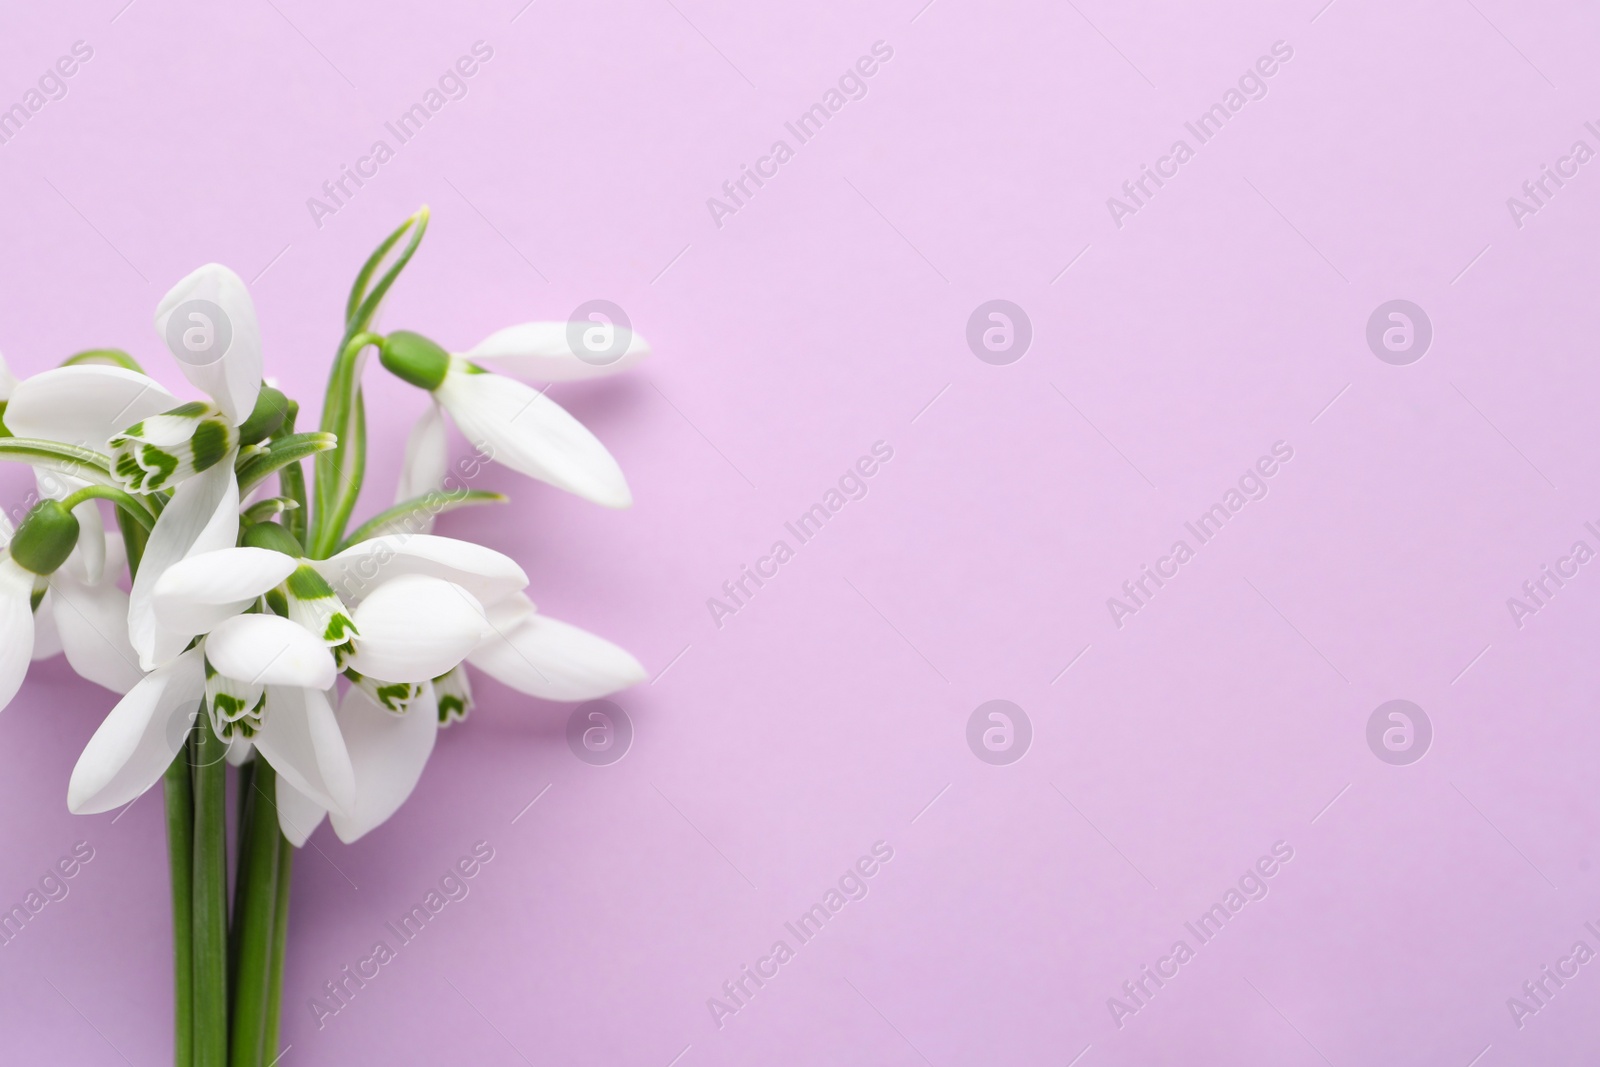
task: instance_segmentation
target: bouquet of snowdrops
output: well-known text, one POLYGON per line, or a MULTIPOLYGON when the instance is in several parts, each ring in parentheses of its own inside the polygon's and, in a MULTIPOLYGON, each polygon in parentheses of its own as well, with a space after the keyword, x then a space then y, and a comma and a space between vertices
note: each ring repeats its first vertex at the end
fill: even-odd
POLYGON ((239 276, 213 263, 182 279, 158 305, 154 324, 186 378, 210 400, 181 403, 120 349, 93 350, 19 382, 0 364, 0 458, 32 465, 40 495, 15 528, 0 515, 0 708, 16 695, 30 660, 62 652, 79 675, 122 695, 88 743, 68 783, 68 808, 83 815, 127 805, 160 780, 165 790, 175 949, 175 1062, 181 1067, 263 1066, 275 1060, 292 857, 325 816, 346 843, 384 823, 414 789, 440 729, 464 718, 473 706, 468 664, 525 693, 559 702, 592 699, 642 680, 639 662, 612 643, 535 612, 521 566, 498 551, 429 532, 438 513, 504 498, 447 481, 446 416, 476 449, 472 465, 493 461, 607 507, 628 507, 632 498, 618 463, 584 426, 522 378, 550 383, 616 372, 644 358, 649 347, 625 325, 543 322, 505 328, 460 356, 413 332, 373 333, 380 304, 417 249, 429 222, 425 207, 381 243, 355 277, 317 431, 297 430, 299 404, 263 381, 262 347, 253 304, 239 276), (350 530, 363 479, 367 433, 360 381, 370 348, 386 370, 430 394, 426 410, 410 435, 395 505, 350 530), (225 788, 229 765, 238 769, 235 894, 228 901, 225 788))

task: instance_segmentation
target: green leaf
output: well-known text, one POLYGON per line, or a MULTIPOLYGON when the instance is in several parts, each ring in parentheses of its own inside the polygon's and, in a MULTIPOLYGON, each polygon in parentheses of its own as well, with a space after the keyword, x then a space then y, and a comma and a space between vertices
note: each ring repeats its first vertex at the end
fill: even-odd
POLYGON ((239 490, 242 495, 280 469, 309 457, 335 449, 339 442, 335 434, 322 432, 296 433, 273 441, 266 451, 247 458, 240 465, 237 471, 239 490))
POLYGON ((342 550, 362 541, 386 534, 409 531, 412 519, 435 516, 461 507, 506 502, 508 498, 499 493, 476 490, 449 492, 439 490, 426 496, 412 499, 385 510, 357 528, 337 549, 342 550))
POLYGON ((132 356, 123 350, 113 348, 82 350, 63 361, 62 366, 93 365, 109 365, 144 374, 143 368, 132 356))
POLYGON ((110 461, 105 455, 84 447, 31 438, 0 437, 0 461, 21 462, 71 475, 91 483, 115 487, 121 484, 110 474, 110 461))
POLYGON ((383 298, 415 253, 426 231, 430 217, 429 209, 425 204, 381 244, 369 258, 357 276, 347 303, 347 322, 345 335, 347 339, 367 330, 383 298), (377 285, 369 292, 365 291, 367 283, 384 258, 397 242, 409 229, 411 236, 395 263, 386 271, 377 285))
POLYGON ((386 295, 416 251, 428 226, 429 212, 425 205, 384 241, 361 268, 348 300, 346 332, 332 369, 323 407, 321 430, 338 436, 339 447, 315 459, 314 511, 307 552, 314 558, 326 558, 340 539, 358 500, 364 475, 366 452, 366 425, 360 380, 368 346, 381 344, 383 338, 366 332, 386 295), (409 239, 398 256, 369 291, 366 285, 401 238, 409 232, 409 239))

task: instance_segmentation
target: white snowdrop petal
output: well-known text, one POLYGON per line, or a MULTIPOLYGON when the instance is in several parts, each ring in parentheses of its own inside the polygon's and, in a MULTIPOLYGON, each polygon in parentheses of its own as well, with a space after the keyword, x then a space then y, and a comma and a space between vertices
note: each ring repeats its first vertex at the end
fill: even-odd
POLYGON ((18 383, 5 412, 5 423, 14 435, 83 446, 106 453, 110 437, 133 424, 179 405, 180 401, 151 378, 123 368, 97 365, 77 365, 48 370, 18 383))
POLYGON ((349 755, 325 691, 294 686, 269 686, 262 728, 254 739, 259 754, 270 762, 280 777, 323 808, 339 811, 347 810, 354 802, 354 777, 349 755))
POLYGON ((34 648, 35 624, 30 602, 33 585, 32 576, 7 556, 0 559, 0 709, 6 707, 15 696, 25 678, 34 648))
POLYGON ((388 581, 418 574, 451 582, 465 589, 483 605, 495 604, 526 587, 528 580, 522 568, 507 555, 474 543, 430 534, 393 534, 362 541, 326 560, 306 561, 325 578, 346 603, 357 601, 388 581))
POLYGON ((483 639, 488 630, 481 605, 462 587, 439 579, 413 575, 384 582, 353 611, 357 634, 354 653, 344 661, 348 667, 365 676, 390 682, 421 683, 443 674, 459 664, 483 639))
MULTIPOLYGON (((397 504, 425 496, 442 488, 447 474, 448 450, 443 413, 436 402, 431 402, 415 424, 408 438, 395 500, 397 504)), ((432 516, 427 519, 427 527, 418 531, 425 533, 431 529, 432 516)))
POLYGON ((593 699, 641 682, 648 676, 641 665, 629 652, 576 626, 533 613, 508 629, 494 631, 467 661, 512 688, 543 699, 566 702, 593 699))
POLYGON ((172 565, 157 582, 151 593, 156 619, 163 626, 177 633, 192 636, 207 632, 224 620, 240 613, 258 598, 284 581, 299 566, 299 560, 280 552, 255 547, 228 547, 189 556, 172 565))
POLYGON ((159 303, 154 323, 190 382, 210 395, 226 416, 237 425, 251 414, 262 382, 262 346, 254 306, 243 280, 229 268, 213 263, 202 266, 178 282, 159 303))
POLYGON ((302 847, 327 814, 327 809, 296 788, 286 779, 280 776, 275 783, 277 808, 280 830, 295 848, 302 847))
POLYGON ((234 546, 238 531, 238 489, 231 458, 178 485, 151 533, 131 593, 128 624, 131 643, 140 656, 142 668, 149 670, 178 654, 193 635, 174 632, 159 624, 152 599, 155 586, 168 569, 188 556, 234 546))
POLYGON ((381 708, 359 689, 349 689, 336 715, 354 768, 356 789, 354 806, 349 812, 332 814, 332 827, 343 842, 353 842, 387 820, 411 794, 432 751, 438 731, 436 702, 431 686, 424 685, 424 695, 401 715, 381 708))
POLYGON ((127 627, 128 595, 114 585, 82 583, 59 572, 51 581, 50 613, 60 637, 60 643, 68 662, 80 676, 117 693, 128 693, 143 677, 137 656, 128 640, 127 627))
POLYGON ((435 394, 471 444, 495 462, 606 507, 621 508, 630 506, 632 497, 620 467, 601 442, 573 416, 548 397, 521 382, 500 375, 459 370, 454 364, 435 394))
POLYGON ((72 773, 68 793, 68 807, 74 814, 93 814, 127 804, 157 782, 182 747, 204 691, 203 660, 198 650, 190 650, 146 676, 121 699, 91 738, 72 773))
POLYGON ((274 615, 252 614, 234 616, 217 625, 206 639, 204 647, 207 659, 216 670, 227 677, 252 685, 283 686, 307 686, 322 690, 332 686, 337 675, 337 666, 329 649, 320 639, 292 621, 274 615))
POLYGON ((637 365, 652 352, 644 337, 628 328, 598 321, 572 322, 539 321, 512 326, 495 332, 465 353, 466 358, 490 370, 534 382, 557 382, 595 378, 614 374, 637 365))
POLYGON ((33 622, 34 632, 31 659, 36 662, 46 660, 62 653, 63 647, 61 635, 56 623, 54 611, 55 596, 53 590, 47 590, 33 614, 33 622))

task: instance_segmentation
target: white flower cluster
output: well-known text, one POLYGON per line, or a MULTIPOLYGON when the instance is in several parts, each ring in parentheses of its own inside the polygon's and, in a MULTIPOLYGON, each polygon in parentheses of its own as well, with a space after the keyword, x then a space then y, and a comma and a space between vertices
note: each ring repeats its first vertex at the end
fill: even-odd
POLYGON ((262 346, 252 299, 236 273, 212 263, 181 280, 159 304, 154 322, 186 378, 209 399, 184 404, 118 350, 99 350, 18 382, 0 362, 0 457, 33 465, 43 499, 14 530, 0 515, 0 708, 16 695, 30 660, 62 652, 79 675, 124 695, 92 737, 71 776, 67 802, 74 813, 95 813, 126 804, 160 780, 194 729, 213 731, 233 764, 264 758, 276 773, 279 826, 300 846, 326 813, 340 838, 351 842, 386 820, 415 788, 440 728, 465 716, 472 703, 468 665, 522 692, 558 702, 591 699, 642 681, 642 666, 622 648, 534 610, 523 569, 500 551, 430 533, 432 517, 446 508, 503 499, 487 492, 442 492, 447 463, 446 414, 483 456, 609 508, 631 504, 629 488, 612 455, 579 421, 519 377, 548 382, 613 373, 639 362, 650 350, 630 331, 603 361, 573 353, 568 323, 532 323, 500 331, 464 354, 452 354, 417 334, 366 332, 398 267, 367 291, 391 237, 358 278, 318 433, 295 433, 296 405, 262 380, 262 346), (370 346, 389 370, 430 393, 428 409, 411 434, 396 505, 352 532, 345 531, 359 491, 366 445, 359 377, 370 346), (108 537, 100 502, 113 504, 123 537, 108 537), (308 460, 316 477, 309 495, 301 465, 308 460))

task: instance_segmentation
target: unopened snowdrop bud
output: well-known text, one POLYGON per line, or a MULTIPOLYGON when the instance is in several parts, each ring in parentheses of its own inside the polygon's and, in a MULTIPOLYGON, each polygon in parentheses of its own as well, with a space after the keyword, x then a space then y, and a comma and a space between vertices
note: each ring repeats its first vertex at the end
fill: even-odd
POLYGON ((303 556, 303 550, 292 534, 280 524, 272 522, 259 522, 248 525, 242 533, 241 544, 245 547, 260 548, 274 551, 296 558, 303 556))
POLYGON ((418 387, 432 392, 442 384, 450 368, 451 355, 435 342, 419 334, 409 331, 395 331, 385 338, 380 348, 380 360, 383 366, 398 377, 418 387))
POLYGON ((438 720, 441 727, 464 720, 474 705, 470 682, 464 666, 458 666, 442 676, 436 678, 432 681, 437 700, 438 720))
POLYGON ((69 509, 57 500, 44 500, 39 503, 22 522, 9 546, 11 558, 23 568, 39 576, 50 576, 67 560, 78 541, 80 529, 79 522, 69 509))
POLYGON ((174 485, 221 462, 238 447, 239 431, 217 408, 202 402, 191 402, 133 424, 109 440, 114 474, 133 493, 151 493, 174 485))
POLYGON ((265 686, 242 682, 219 673, 208 660, 205 664, 205 683, 206 703, 214 733, 225 742, 236 737, 253 738, 260 729, 265 701, 265 686))
POLYGON ((289 399, 280 391, 269 386, 263 386, 258 395, 254 409, 248 419, 239 426, 239 441, 242 446, 254 445, 275 434, 283 426, 289 411, 289 399))

